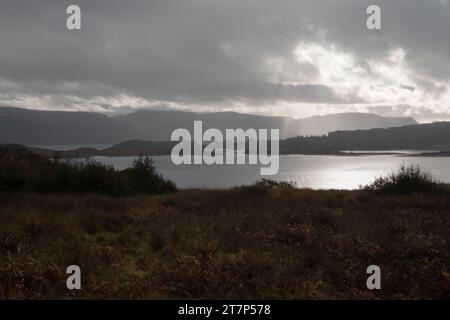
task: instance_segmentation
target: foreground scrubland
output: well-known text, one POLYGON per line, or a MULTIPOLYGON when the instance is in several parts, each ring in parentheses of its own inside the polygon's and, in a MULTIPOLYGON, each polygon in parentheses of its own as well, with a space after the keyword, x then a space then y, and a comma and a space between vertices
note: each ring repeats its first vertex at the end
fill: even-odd
POLYGON ((360 299, 423 298, 427 299, 450 298, 450 198, 447 194, 379 195, 369 191, 320 191, 298 190, 285 186, 269 186, 265 185, 227 190, 192 190, 163 195, 120 197, 80 194, 0 193, 0 299, 81 298, 244 298, 307 299, 327 298, 360 299), (72 264, 80 265, 82 272, 82 291, 69 291, 66 287, 66 267, 72 264), (366 267, 372 264, 380 265, 382 272, 382 291, 369 291, 366 287, 366 267))
POLYGON ((396 299, 433 299, 450 298, 450 194, 448 186, 440 183, 419 167, 401 167, 398 172, 379 179, 357 191, 322 191, 300 190, 288 183, 263 180, 253 185, 229 190, 197 190, 177 191, 175 185, 157 174, 150 158, 137 158, 132 168, 121 171, 92 161, 82 162, 34 154, 22 146, 0 145, 0 299, 91 298, 114 299, 213 298, 232 299, 396 299), (69 291, 66 286, 66 270, 69 265, 81 266, 82 290, 69 291), (382 274, 382 290, 371 291, 366 288, 367 268, 371 265, 380 265, 382 274))

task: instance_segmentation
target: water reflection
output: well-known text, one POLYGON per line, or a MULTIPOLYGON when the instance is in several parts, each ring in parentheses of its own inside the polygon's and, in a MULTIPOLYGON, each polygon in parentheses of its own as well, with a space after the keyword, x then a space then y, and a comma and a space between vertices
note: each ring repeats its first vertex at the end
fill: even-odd
MULTIPOLYGON (((278 174, 270 178, 275 180, 292 181, 302 188, 321 189, 356 189, 361 185, 369 184, 378 176, 385 175, 398 169, 401 164, 417 164, 431 172, 435 178, 446 183, 450 183, 450 158, 442 157, 413 157, 394 155, 346 156, 321 156, 299 155, 280 156, 280 170, 278 174)), ((165 177, 175 182, 179 188, 227 188, 251 183, 261 178, 258 165, 215 165, 211 166, 203 165, 186 165, 174 166, 169 156, 153 157, 157 170, 165 177)), ((134 157, 116 157, 112 158, 102 157, 95 157, 94 159, 113 166, 118 169, 123 169, 131 166, 134 157)))

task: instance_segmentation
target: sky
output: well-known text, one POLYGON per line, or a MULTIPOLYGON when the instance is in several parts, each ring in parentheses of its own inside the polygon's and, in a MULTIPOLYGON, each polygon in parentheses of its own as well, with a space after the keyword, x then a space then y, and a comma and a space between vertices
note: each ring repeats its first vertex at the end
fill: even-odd
POLYGON ((228 0, 39 0, 0 0, 0 105, 42 110, 77 110, 103 112, 109 114, 123 113, 142 108, 188 110, 201 112, 232 111, 256 114, 289 116, 297 118, 343 112, 371 112, 386 116, 411 116, 420 122, 450 120, 450 4, 445 0, 228 0), (66 9, 71 3, 81 7, 81 30, 67 30, 66 25, 66 9), (382 30, 368 30, 366 8, 372 4, 381 6, 382 30))

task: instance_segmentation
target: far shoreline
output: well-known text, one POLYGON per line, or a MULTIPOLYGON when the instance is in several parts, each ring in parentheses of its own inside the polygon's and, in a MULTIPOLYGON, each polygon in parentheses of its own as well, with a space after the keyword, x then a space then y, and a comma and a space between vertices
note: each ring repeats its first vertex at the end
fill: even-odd
MULTIPOLYGON (((150 151, 142 149, 129 150, 119 150, 121 149, 116 147, 119 145, 111 145, 111 147, 104 149, 100 149, 89 147, 83 147, 75 149, 61 150, 31 146, 26 147, 37 153, 55 156, 62 156, 70 158, 79 158, 102 157, 112 158, 117 157, 132 157, 147 156, 152 157, 165 156, 169 156, 172 154, 163 150, 154 150, 150 151)), ((355 151, 349 150, 347 151, 313 152, 296 153, 288 152, 280 152, 280 155, 286 156, 288 155, 321 156, 363 157, 366 156, 386 156, 390 155, 394 156, 413 157, 450 157, 450 151, 438 150, 428 151, 406 152, 409 150, 361 150, 355 151)))

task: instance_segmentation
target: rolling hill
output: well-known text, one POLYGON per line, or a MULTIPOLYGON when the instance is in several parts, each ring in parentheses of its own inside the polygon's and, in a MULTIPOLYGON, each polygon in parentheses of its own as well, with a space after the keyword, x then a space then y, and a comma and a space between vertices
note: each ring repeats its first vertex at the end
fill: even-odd
POLYGON ((111 144, 134 139, 158 141, 168 141, 173 130, 180 128, 192 129, 194 119, 203 121, 204 129, 215 128, 222 130, 230 128, 280 129, 280 137, 284 139, 296 136, 323 135, 333 131, 342 130, 352 130, 376 128, 385 128, 416 124, 415 120, 411 118, 393 118, 363 113, 347 113, 312 117, 298 120, 286 117, 271 117, 229 112, 200 114, 194 112, 141 110, 125 115, 110 117, 99 113, 85 112, 41 111, 4 107, 0 107, 0 143, 14 143, 28 145, 61 145, 84 144, 111 144))
MULTIPOLYGON (((327 135, 319 136, 288 138, 280 141, 280 154, 340 154, 344 151, 349 151, 358 154, 360 150, 366 152, 375 151, 381 151, 392 152, 396 150, 418 150, 413 155, 430 156, 450 156, 450 122, 437 122, 437 123, 378 129, 332 132, 327 135), (421 152, 426 150, 434 152, 421 152)), ((129 140, 112 146, 103 150, 99 150, 91 148, 82 148, 65 152, 67 156, 74 157, 107 156, 137 156, 141 154, 150 156, 169 155, 173 147, 178 142, 164 141, 129 140)), ((35 149, 35 151, 43 153, 54 153, 47 150, 35 149)))

